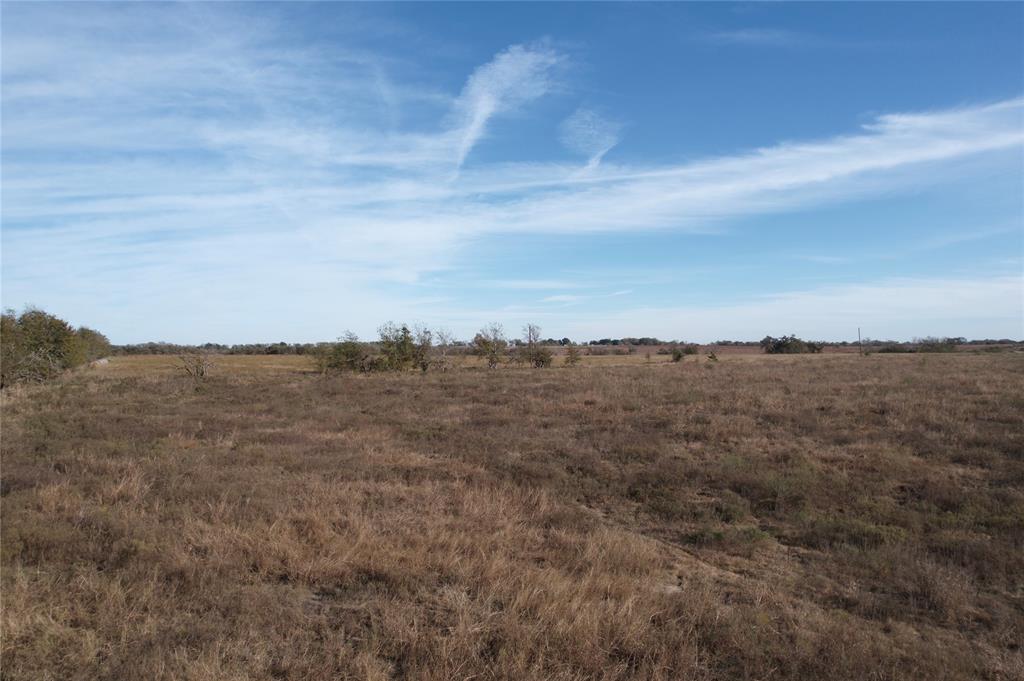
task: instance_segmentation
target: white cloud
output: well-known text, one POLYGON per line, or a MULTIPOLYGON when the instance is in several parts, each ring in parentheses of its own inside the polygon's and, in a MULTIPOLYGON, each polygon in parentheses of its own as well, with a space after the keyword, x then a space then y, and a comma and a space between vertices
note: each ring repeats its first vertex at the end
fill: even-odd
MULTIPOLYGON (((858 326, 867 337, 908 341, 914 337, 973 335, 964 329, 985 328, 992 337, 1024 338, 1024 277, 1018 274, 975 278, 936 278, 894 279, 864 284, 825 287, 767 295, 730 305, 643 307, 597 315, 561 315, 559 332, 582 338, 593 338, 624 333, 683 339, 706 343, 719 339, 757 340, 765 335, 797 334, 802 337, 835 340, 855 340, 858 326)), ((524 311, 523 318, 528 318, 533 311, 524 311)))
POLYGON ((592 109, 580 108, 564 120, 561 126, 561 139, 563 144, 571 150, 586 156, 588 160, 587 166, 588 170, 597 167, 604 156, 618 143, 622 125, 602 116, 592 109))
POLYGON ((583 301, 587 299, 587 297, 578 295, 568 294, 557 294, 542 298, 540 302, 545 303, 564 303, 569 304, 583 301))
POLYGON ((461 167, 469 153, 485 133, 488 122, 494 115, 515 109, 523 104, 546 94, 553 85, 553 70, 565 60, 564 56, 543 45, 533 46, 513 45, 497 55, 492 61, 477 68, 469 78, 456 103, 456 110, 459 121, 457 133, 459 139, 456 157, 456 167, 461 167))
POLYGON ((785 47, 816 42, 812 37, 796 32, 782 29, 760 28, 744 28, 713 33, 708 36, 712 41, 727 44, 767 47, 785 47))
MULTIPOLYGON (((531 163, 464 162, 495 120, 557 90, 568 57, 545 44, 511 46, 471 72, 459 92, 438 91, 409 63, 352 49, 285 48, 273 21, 239 21, 230 6, 79 6, 74 18, 26 4, 4 7, 3 279, 5 304, 78 305, 103 319, 72 318, 136 339, 127 316, 209 309, 247 329, 261 313, 296 308, 295 300, 337 307, 342 326, 422 310, 407 297, 384 293, 391 284, 409 284, 457 266, 478 241, 497 234, 583 234, 656 230, 702 233, 718 231, 725 219, 927 186, 960 171, 962 159, 990 152, 1019 152, 1024 140, 1024 99, 949 110, 884 115, 852 133, 810 142, 789 142, 727 156, 661 165, 615 164, 603 157, 618 141, 619 126, 583 108, 564 123, 562 141, 589 160, 586 174, 572 159, 531 163), (143 25, 155 34, 126 42, 122 35, 137 35, 143 25)), ((480 284, 526 290, 567 291, 582 287, 577 277, 557 275, 480 284)), ((325 337, 296 311, 291 328, 325 337)), ((453 320, 479 311, 443 310, 453 320)))

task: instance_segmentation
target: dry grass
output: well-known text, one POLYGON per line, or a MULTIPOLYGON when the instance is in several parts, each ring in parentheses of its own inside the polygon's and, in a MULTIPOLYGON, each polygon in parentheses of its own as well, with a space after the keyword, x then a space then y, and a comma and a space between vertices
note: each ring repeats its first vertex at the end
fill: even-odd
POLYGON ((1020 679, 1024 672, 1024 355, 1007 355, 727 357, 717 364, 600 356, 575 369, 483 371, 470 367, 446 374, 318 377, 297 357, 228 357, 201 386, 174 371, 174 358, 121 358, 53 385, 3 392, 3 679, 1020 679))

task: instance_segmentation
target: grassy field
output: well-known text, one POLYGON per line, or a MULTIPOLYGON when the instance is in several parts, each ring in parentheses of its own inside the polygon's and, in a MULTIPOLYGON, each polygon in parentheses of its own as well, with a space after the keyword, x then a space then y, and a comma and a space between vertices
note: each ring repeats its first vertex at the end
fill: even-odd
POLYGON ((201 386, 181 374, 170 357, 123 357, 48 385, 4 390, 2 445, 2 679, 434 679, 1024 679, 1024 353, 924 355, 724 356, 718 363, 691 357, 679 364, 641 355, 593 357, 577 368, 483 370, 469 363, 454 372, 419 375, 317 376, 302 357, 225 357, 201 386))

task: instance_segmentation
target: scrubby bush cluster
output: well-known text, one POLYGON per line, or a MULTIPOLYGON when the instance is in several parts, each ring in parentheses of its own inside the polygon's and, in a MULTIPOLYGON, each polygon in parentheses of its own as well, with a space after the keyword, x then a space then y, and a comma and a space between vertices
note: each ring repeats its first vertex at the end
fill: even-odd
POLYGON ((503 327, 497 323, 492 323, 479 331, 472 340, 471 347, 474 354, 482 358, 487 362, 488 368, 494 369, 500 364, 508 349, 509 343, 504 333, 503 327))
POLYGON ((958 344, 964 343, 965 338, 944 337, 946 338, 926 337, 927 338, 915 339, 914 343, 916 352, 955 352, 958 344))
POLYGON ((932 336, 927 338, 916 339, 911 343, 890 343, 877 349, 877 353, 894 354, 917 353, 937 353, 956 352, 957 346, 966 342, 964 338, 956 337, 937 338, 932 336))
POLYGON ((64 320, 38 309, 28 308, 19 315, 12 310, 3 312, 0 328, 0 386, 4 387, 17 382, 37 382, 52 378, 64 371, 103 357, 110 353, 110 343, 104 335, 87 327, 74 328, 64 320))
POLYGON ((820 342, 814 342, 802 340, 794 335, 778 337, 767 336, 759 342, 764 353, 769 354, 787 354, 820 353, 825 344, 820 342))
POLYGON ((699 346, 692 344, 685 344, 683 345, 678 345, 664 350, 660 350, 658 354, 670 354, 673 362, 679 362, 689 355, 695 355, 699 353, 699 346))
POLYGON ((454 360, 453 336, 446 330, 433 331, 424 328, 389 322, 378 328, 379 340, 374 343, 361 342, 356 334, 348 332, 335 343, 319 343, 310 352, 320 373, 339 371, 372 372, 418 370, 425 373, 430 367, 444 371, 451 367, 454 360))
MULTIPOLYGON (((415 370, 422 372, 430 370, 446 371, 467 354, 472 354, 484 360, 489 368, 495 368, 504 363, 537 368, 551 367, 554 357, 550 345, 563 345, 560 341, 549 342, 540 338, 540 327, 532 324, 525 326, 522 339, 509 340, 500 324, 492 323, 481 329, 467 346, 455 340, 448 330, 432 330, 422 327, 389 322, 378 328, 378 340, 374 342, 363 342, 351 331, 334 343, 319 343, 309 353, 321 373, 340 371, 371 372, 401 372, 415 370)), ((580 362, 580 348, 569 341, 565 364, 572 365, 580 362)))
POLYGON ((540 338, 540 326, 529 324, 524 327, 522 342, 518 343, 512 356, 514 362, 537 368, 546 368, 551 366, 553 359, 553 355, 550 349, 544 345, 540 338))

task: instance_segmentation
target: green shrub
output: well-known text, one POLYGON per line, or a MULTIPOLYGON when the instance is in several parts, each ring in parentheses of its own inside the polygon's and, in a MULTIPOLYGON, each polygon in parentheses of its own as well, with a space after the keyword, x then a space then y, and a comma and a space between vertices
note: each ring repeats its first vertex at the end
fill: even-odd
POLYGON ((339 371, 367 371, 371 369, 370 354, 365 344, 359 341, 358 336, 351 332, 347 332, 337 343, 319 343, 310 354, 319 372, 324 373, 339 371))
POLYGON ((698 354, 699 350, 698 346, 694 344, 686 344, 670 348, 671 360, 674 362, 679 362, 683 360, 685 356, 698 354))
POLYGON ((763 351, 767 354, 787 354, 820 353, 824 347, 824 343, 817 343, 803 340, 793 335, 776 338, 767 336, 759 342, 763 351))
POLYGON ((505 337, 503 327, 497 323, 492 323, 478 332, 474 338, 471 345, 473 353, 485 359, 489 368, 495 369, 501 361, 508 347, 508 342, 505 337))
POLYGON ((86 328, 76 330, 64 320, 38 309, 28 308, 18 316, 12 309, 3 313, 0 328, 0 387, 23 381, 41 381, 53 378, 62 372, 103 356, 109 352, 110 344, 102 334, 86 328))
POLYGON ((915 339, 916 348, 916 352, 937 353, 956 352, 958 344, 963 343, 965 339, 961 338, 952 338, 948 337, 944 338, 926 337, 927 338, 915 339))

